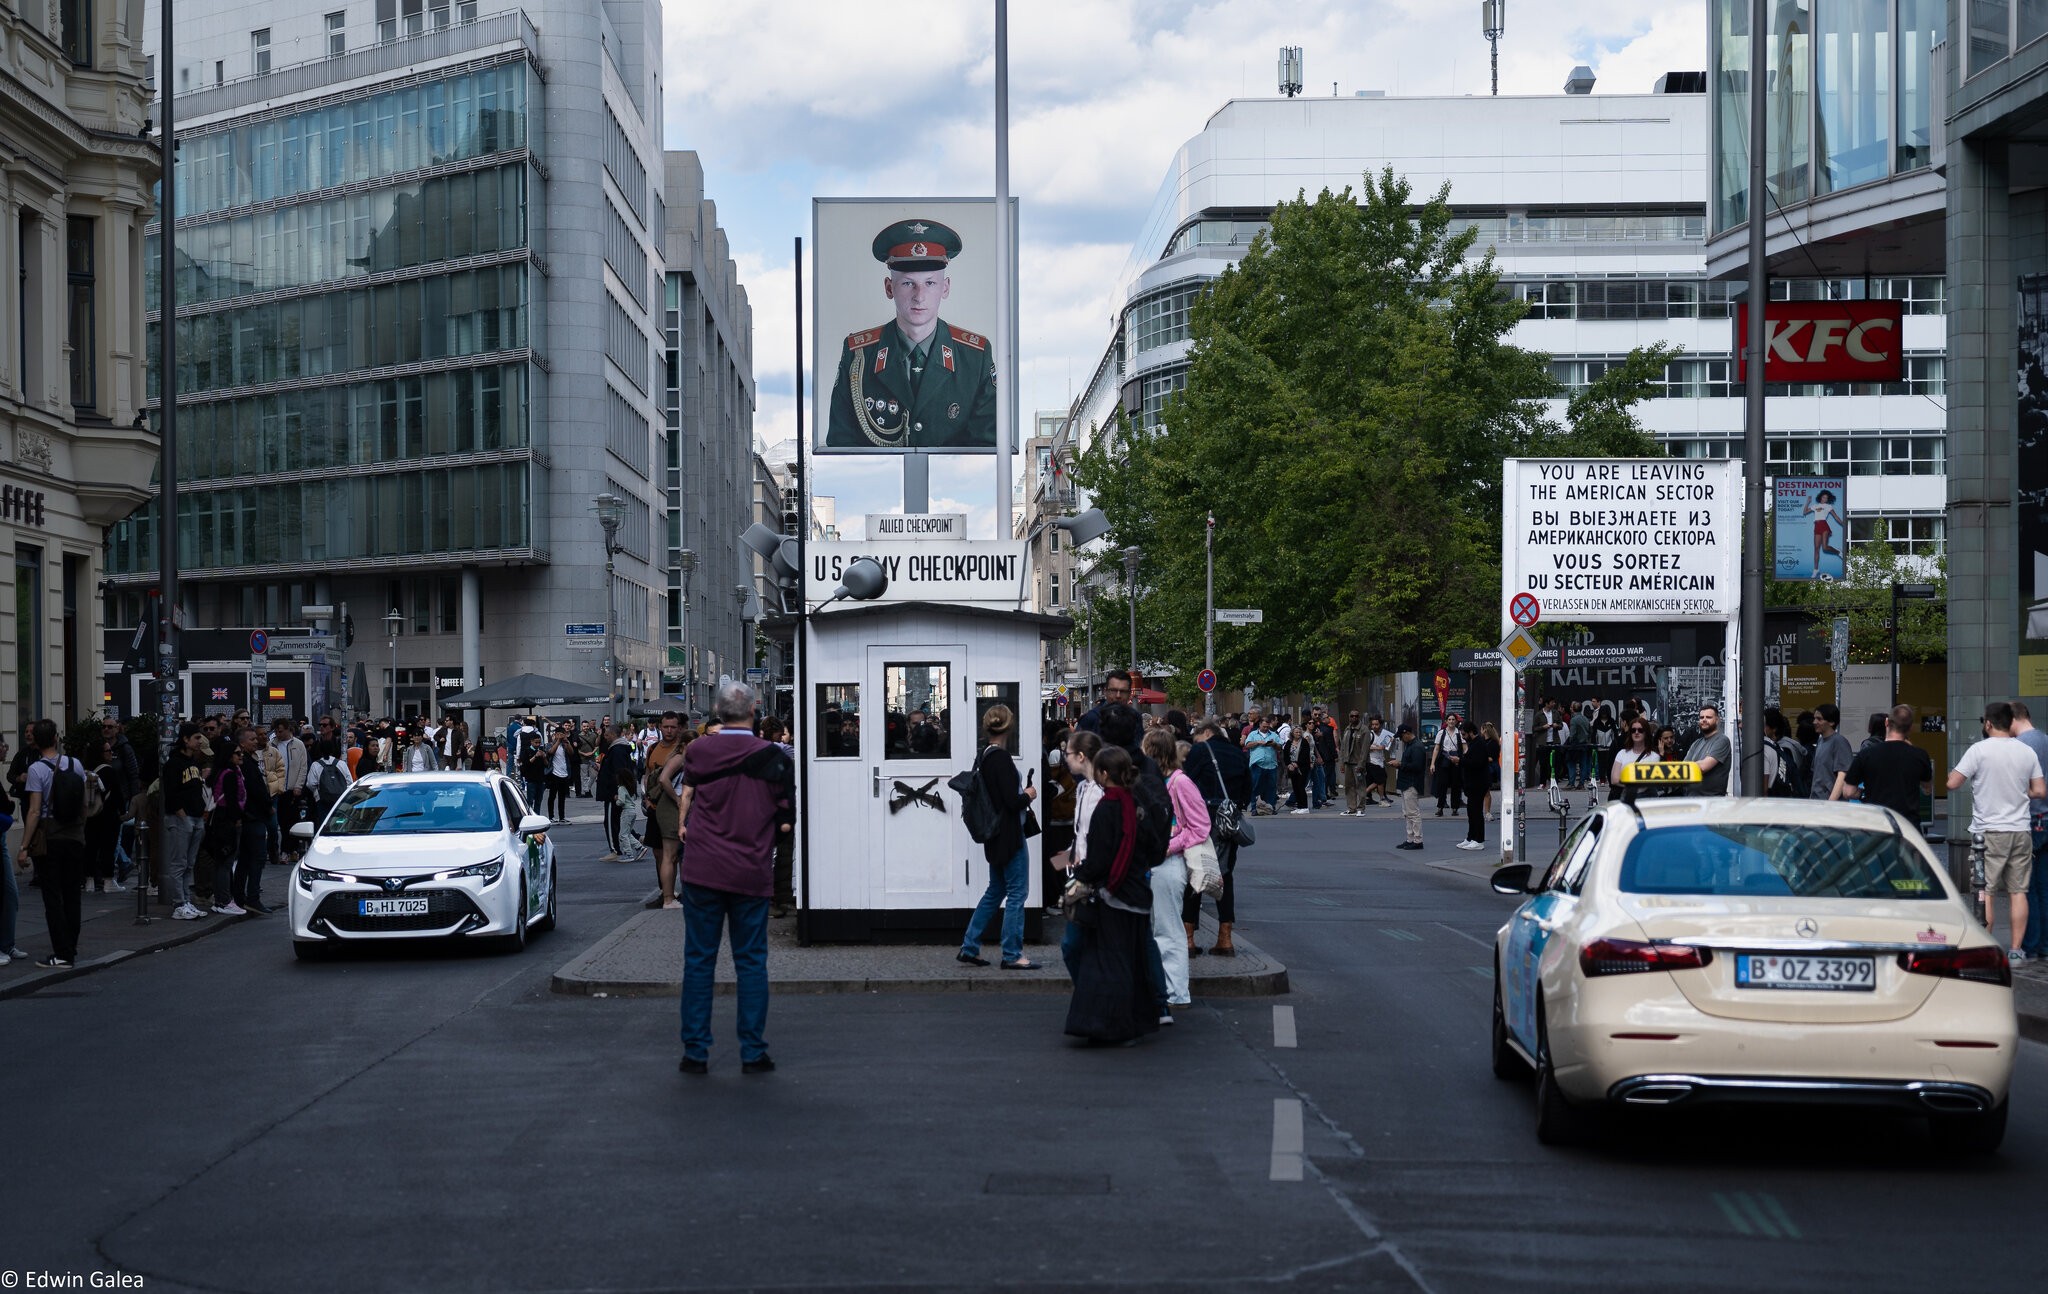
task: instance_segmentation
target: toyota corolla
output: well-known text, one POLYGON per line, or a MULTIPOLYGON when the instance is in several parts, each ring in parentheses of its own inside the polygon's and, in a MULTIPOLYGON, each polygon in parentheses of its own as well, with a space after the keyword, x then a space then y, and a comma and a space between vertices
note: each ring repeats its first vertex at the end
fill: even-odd
POLYGON ((1960 1151, 1994 1150, 2004 1134, 2018 1025, 2005 953, 1983 932, 1920 834, 1886 809, 1801 800, 1701 798, 1607 805, 1581 821, 1546 868, 1514 863, 1494 872, 1494 889, 1524 900, 1497 935, 1492 1040, 1493 1070, 1504 1079, 1534 1070, 1539 1140, 1570 1140, 1598 1111, 1623 1106, 1692 1106, 1725 1102, 1810 1103, 1874 1106, 1926 1117, 1937 1142, 1960 1151))
POLYGON ((308 847, 292 871, 289 892, 290 925, 296 956, 309 960, 351 945, 401 939, 486 940, 509 952, 523 948, 529 932, 553 929, 557 910, 556 864, 546 816, 531 813, 516 785, 498 773, 375 773, 356 782, 318 827, 304 822, 291 829, 308 847))

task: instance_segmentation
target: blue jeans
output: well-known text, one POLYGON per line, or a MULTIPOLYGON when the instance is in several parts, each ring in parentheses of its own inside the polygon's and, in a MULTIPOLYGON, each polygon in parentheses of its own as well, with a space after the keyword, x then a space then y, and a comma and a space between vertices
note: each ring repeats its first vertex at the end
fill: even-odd
POLYGON ((5 842, 10 831, 0 829, 0 954, 8 954, 16 945, 20 899, 13 858, 5 852, 5 842))
POLYGON ((1011 860, 1000 867, 991 864, 988 884, 971 917, 961 945, 961 953, 971 957, 979 955, 981 945, 979 936, 1000 903, 1003 909, 1001 937, 1002 961, 1007 964, 1019 960, 1023 954, 1023 932, 1029 881, 1029 846, 1022 844, 1011 860))
POLYGON ((1310 808, 1320 807, 1326 799, 1326 774, 1323 766, 1319 764, 1311 769, 1310 783, 1311 787, 1310 808))
POLYGON ((684 1056, 693 1059, 707 1059, 713 1038, 711 1024, 717 960, 722 937, 729 927, 737 982, 737 1029, 743 1062, 758 1059, 767 1053, 764 1034, 769 998, 767 939, 769 900, 685 883, 681 887, 685 934, 684 966, 680 1012, 680 1031, 684 1056))
POLYGON ((2032 875, 2029 888, 2029 916, 2020 945, 2023 951, 2034 957, 2048 957, 2048 850, 2039 850, 2034 854, 2032 875))
POLYGON ((1252 786, 1252 798, 1254 805, 1261 801, 1265 802, 1269 808, 1277 808, 1278 767, 1263 767, 1252 764, 1250 771, 1252 786))

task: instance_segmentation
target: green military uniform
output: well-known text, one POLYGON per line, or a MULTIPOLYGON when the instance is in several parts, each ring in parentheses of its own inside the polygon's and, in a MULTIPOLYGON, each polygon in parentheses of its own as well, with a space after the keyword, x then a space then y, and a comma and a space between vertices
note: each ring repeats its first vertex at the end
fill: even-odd
MULTIPOLYGON (((996 436, 996 383, 993 350, 987 338, 939 319, 921 345, 912 345, 895 320, 848 336, 843 345, 831 398, 826 445, 831 448, 911 449, 993 448, 996 436)), ((884 229, 874 239, 873 254, 893 271, 914 272, 945 268, 961 247, 957 233, 935 222, 905 221, 884 229)))

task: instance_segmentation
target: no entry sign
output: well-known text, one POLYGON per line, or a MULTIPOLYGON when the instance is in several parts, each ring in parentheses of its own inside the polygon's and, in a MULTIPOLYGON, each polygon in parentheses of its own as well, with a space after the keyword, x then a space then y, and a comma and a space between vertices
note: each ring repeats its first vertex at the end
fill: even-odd
POLYGON ((1511 601, 1510 610, 1511 617, 1516 625, 1526 628, 1535 625, 1541 618, 1541 608, 1538 599, 1531 594, 1525 592, 1515 596, 1511 601))

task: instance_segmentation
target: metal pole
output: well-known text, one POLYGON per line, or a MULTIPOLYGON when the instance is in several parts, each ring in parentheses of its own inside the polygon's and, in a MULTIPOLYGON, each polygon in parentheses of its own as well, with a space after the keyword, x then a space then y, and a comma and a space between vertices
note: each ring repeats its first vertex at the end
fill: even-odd
POLYGON ((1889 631, 1890 705, 1897 705, 1899 698, 1899 621, 1902 584, 1895 580, 1891 586, 1889 631))
POLYGON ((1745 393, 1743 558, 1739 644, 1738 713, 1736 717, 1741 790, 1752 794, 1763 786, 1762 717, 1764 706, 1764 564, 1765 398, 1765 345, 1768 286, 1765 237, 1767 100, 1765 90, 1767 0, 1753 0, 1749 52, 1748 313, 1745 393))
POLYGON ((1011 323, 1013 278, 1015 271, 1010 209, 1007 0, 995 0, 994 95, 996 238, 996 295, 995 300, 996 356, 1003 391, 997 415, 996 474, 996 539, 1011 539, 1012 475, 1011 449, 1017 432, 1010 412, 1014 404, 1016 338, 1011 323))
MULTIPOLYGON (((160 152, 159 251, 159 491, 157 521, 159 580, 157 677, 159 684, 159 767, 168 762, 175 745, 180 716, 179 637, 178 485, 176 443, 177 374, 176 318, 177 314, 175 138, 173 92, 174 81, 173 0, 161 0, 159 50, 156 88, 160 152)), ((160 804, 154 831, 154 856, 158 861, 169 858, 165 810, 160 804)), ((138 877, 138 889, 146 895, 148 875, 138 877)))
POLYGON ((799 754, 797 821, 798 842, 797 865, 800 874, 801 896, 797 917, 799 943, 807 947, 811 941, 811 902, 808 799, 809 742, 806 697, 806 665, 807 603, 804 590, 809 525, 804 424, 805 376, 803 356, 803 245, 800 235, 794 239, 795 372, 796 414, 796 470, 799 511, 796 539, 798 575, 797 619, 792 644, 794 671, 794 695, 791 710, 791 738, 799 754))
MULTIPOLYGON (((1213 542, 1215 522, 1212 512, 1206 515, 1205 538, 1205 558, 1206 574, 1205 597, 1205 668, 1214 674, 1214 593, 1213 542)), ((1212 718, 1217 714, 1214 691, 1205 692, 1204 716, 1212 718)))
POLYGON ((398 686, 396 641, 398 621, 394 620, 389 638, 391 664, 388 717, 395 722, 399 717, 397 690, 398 686))
POLYGON ((611 534, 608 529, 605 540, 606 552, 607 627, 606 631, 607 679, 608 693, 611 699, 610 709, 615 729, 623 726, 622 668, 617 653, 614 565, 614 553, 611 534))
POLYGON ((1491 54, 1491 92, 1493 96, 1498 96, 1498 35, 1490 38, 1491 54))
MULTIPOLYGON (((1135 672, 1137 664, 1136 653, 1136 577, 1140 551, 1134 546, 1124 549, 1122 554, 1125 567, 1127 600, 1129 611, 1129 654, 1127 658, 1127 668, 1135 672)), ((1132 691, 1135 698, 1135 683, 1132 691)))

